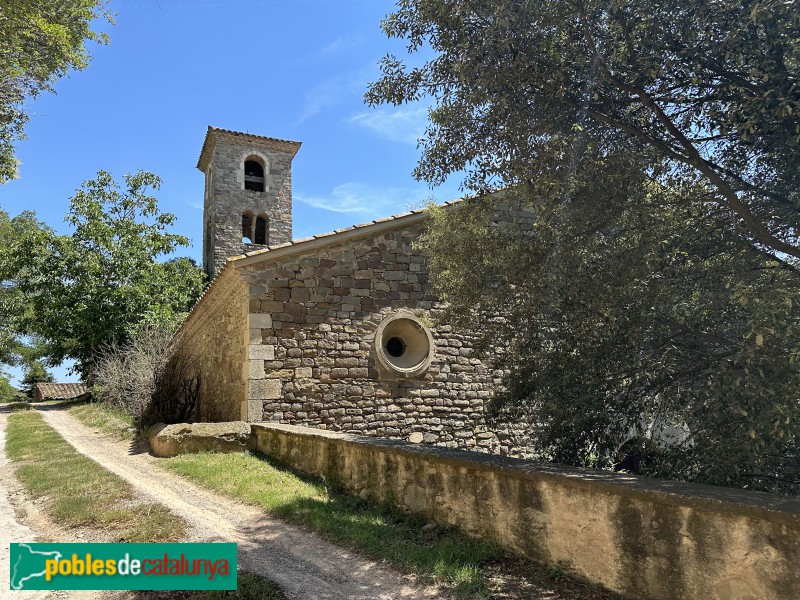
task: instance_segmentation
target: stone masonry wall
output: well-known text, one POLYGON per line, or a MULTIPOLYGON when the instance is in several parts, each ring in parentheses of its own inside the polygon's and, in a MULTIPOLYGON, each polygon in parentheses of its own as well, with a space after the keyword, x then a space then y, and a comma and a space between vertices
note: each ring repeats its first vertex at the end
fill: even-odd
POLYGON ((247 401, 247 363, 246 359, 247 337, 248 293, 246 285, 232 267, 223 270, 192 312, 173 340, 173 347, 175 351, 192 357, 201 379, 200 400, 198 419, 202 421, 236 421, 246 417, 247 401))
POLYGON ((212 157, 206 175, 204 264, 207 270, 213 264, 213 273, 209 273, 210 278, 220 271, 227 258, 265 247, 253 244, 242 244, 242 213, 250 210, 254 219, 260 214, 265 214, 269 217, 268 236, 268 245, 276 245, 290 242, 292 238, 292 210, 291 155, 266 148, 257 148, 247 141, 237 142, 235 137, 221 137, 215 143, 212 157), (268 165, 265 171, 265 192, 260 192, 244 189, 243 162, 249 156, 257 156, 268 165))
POLYGON ((250 419, 277 422, 503 454, 519 452, 520 441, 507 431, 491 432, 485 420, 485 407, 500 374, 490 372, 474 354, 470 336, 445 325, 430 328, 436 345, 430 369, 416 378, 405 379, 391 376, 377 366, 374 345, 375 331, 382 320, 402 309, 415 313, 424 323, 442 307, 428 280, 427 257, 413 248, 425 221, 377 236, 313 250, 307 254, 243 267, 242 276, 250 285, 250 344, 249 379, 250 419))

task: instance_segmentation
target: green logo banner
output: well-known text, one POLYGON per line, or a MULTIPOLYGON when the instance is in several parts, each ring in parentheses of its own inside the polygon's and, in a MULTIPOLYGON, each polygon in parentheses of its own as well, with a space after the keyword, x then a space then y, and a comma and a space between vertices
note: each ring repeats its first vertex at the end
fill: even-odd
POLYGON ((237 586, 237 546, 233 543, 11 543, 10 548, 10 590, 235 590, 237 586))

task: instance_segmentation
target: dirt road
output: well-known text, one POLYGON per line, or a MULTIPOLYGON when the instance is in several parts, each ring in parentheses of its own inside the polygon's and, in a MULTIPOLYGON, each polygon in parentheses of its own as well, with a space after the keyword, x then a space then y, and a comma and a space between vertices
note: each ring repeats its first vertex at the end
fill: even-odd
MULTIPOLYGON (((141 494, 168 507, 191 524, 190 537, 192 541, 222 541, 238 543, 240 568, 266 577, 281 586, 290 598, 329 600, 355 600, 413 598, 441 598, 436 589, 422 586, 402 575, 332 544, 314 534, 266 515, 259 510, 202 488, 157 466, 157 459, 125 442, 117 442, 93 432, 59 407, 41 407, 44 419, 79 451, 129 482, 141 494)), ((4 574, 8 573, 8 566, 0 566, 4 574)))
MULTIPOLYGON (((0 531, 2 531, 2 548, 0 548, 0 596, 8 591, 10 586, 9 581, 10 570, 9 557, 9 544, 36 541, 36 535, 30 528, 19 521, 8 498, 12 492, 7 482, 11 481, 10 466, 5 454, 5 431, 8 414, 0 411, 0 531)), ((49 597, 48 592, 25 591, 15 592, 21 600, 38 600, 49 597)))

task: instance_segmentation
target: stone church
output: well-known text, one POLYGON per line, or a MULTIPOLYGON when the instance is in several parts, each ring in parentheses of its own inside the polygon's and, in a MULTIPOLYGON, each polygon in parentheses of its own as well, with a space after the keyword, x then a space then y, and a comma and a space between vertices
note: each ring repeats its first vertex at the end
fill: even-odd
POLYGON ((495 453, 516 454, 520 442, 507 430, 493 431, 485 416, 485 406, 500 378, 473 354, 470 334, 436 322, 433 318, 442 305, 428 278, 428 258, 414 246, 426 226, 426 212, 414 211, 303 239, 292 239, 292 163, 301 143, 209 127, 197 166, 205 175, 203 251, 204 269, 212 281, 175 337, 175 349, 192 356, 201 376, 199 419, 209 421, 269 421, 495 453))

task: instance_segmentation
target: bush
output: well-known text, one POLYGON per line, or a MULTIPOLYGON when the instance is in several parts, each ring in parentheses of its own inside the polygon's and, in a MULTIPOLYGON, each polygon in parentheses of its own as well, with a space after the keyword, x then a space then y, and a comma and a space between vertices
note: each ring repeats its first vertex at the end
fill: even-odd
POLYGON ((109 346, 102 354, 96 365, 94 395, 100 400, 108 403, 131 416, 137 428, 141 430, 157 422, 174 423, 188 421, 195 415, 199 391, 199 381, 192 358, 171 354, 170 343, 176 327, 164 324, 148 324, 140 329, 126 346, 109 346))
POLYGON ((29 399, 17 389, 11 385, 9 378, 0 370, 0 403, 4 404, 6 403, 22 401, 28 401, 29 399))
POLYGON ((190 421, 195 415, 198 404, 200 388, 200 378, 194 356, 183 354, 173 354, 157 375, 151 401, 142 416, 141 428, 145 428, 159 422, 170 424, 190 421))

